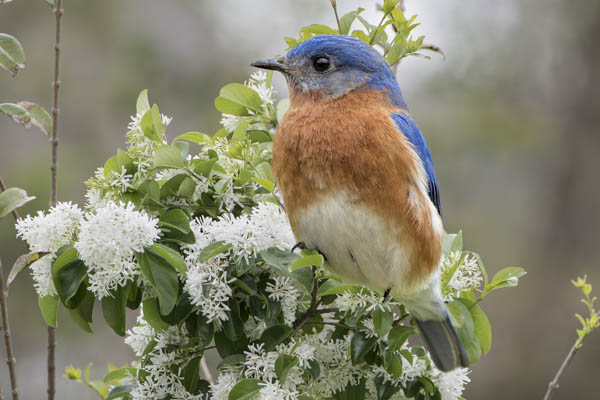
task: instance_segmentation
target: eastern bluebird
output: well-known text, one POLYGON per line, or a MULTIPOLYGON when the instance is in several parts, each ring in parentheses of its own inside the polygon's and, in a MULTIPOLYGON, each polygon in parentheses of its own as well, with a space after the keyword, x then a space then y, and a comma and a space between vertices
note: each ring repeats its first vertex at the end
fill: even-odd
POLYGON ((273 142, 273 170, 293 232, 299 241, 323 254, 326 267, 347 282, 362 284, 378 292, 389 294, 402 303, 415 319, 435 363, 443 372, 469 365, 468 357, 451 323, 441 295, 439 274, 443 230, 438 186, 429 149, 423 136, 408 112, 397 82, 387 62, 375 49, 360 40, 346 36, 321 35, 300 44, 280 58, 257 61, 253 66, 282 72, 286 78, 290 94, 290 106, 279 126, 273 142))

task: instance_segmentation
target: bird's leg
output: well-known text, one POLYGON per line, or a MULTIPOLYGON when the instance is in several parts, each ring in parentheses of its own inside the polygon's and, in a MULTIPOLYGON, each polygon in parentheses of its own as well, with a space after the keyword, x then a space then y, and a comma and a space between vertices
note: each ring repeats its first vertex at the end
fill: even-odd
POLYGON ((292 247, 291 252, 294 252, 295 249, 308 250, 314 250, 318 252, 323 258, 326 262, 327 260, 327 258, 324 253, 319 250, 318 248, 312 249, 308 248, 305 243, 301 241, 297 243, 292 247))
POLYGON ((384 293, 383 300, 383 302, 385 302, 389 300, 389 296, 391 291, 391 288, 387 288, 384 293))
POLYGON ((298 248, 302 250, 308 249, 308 248, 304 242, 301 241, 297 243, 292 247, 291 252, 293 253, 296 248, 298 248))

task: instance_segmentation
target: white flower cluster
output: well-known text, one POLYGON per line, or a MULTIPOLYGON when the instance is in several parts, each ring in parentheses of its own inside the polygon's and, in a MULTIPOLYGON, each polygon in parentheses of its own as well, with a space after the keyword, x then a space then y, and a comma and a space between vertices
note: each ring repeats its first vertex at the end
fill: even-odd
MULTIPOLYGON (((231 281, 227 275, 226 268, 229 259, 238 260, 256 256, 260 251, 273 247, 278 247, 282 249, 291 248, 295 242, 285 214, 278 206, 268 203, 261 203, 253 209, 252 214, 243 214, 237 217, 231 214, 223 214, 220 219, 202 218, 192 221, 190 226, 196 238, 195 244, 183 246, 188 268, 188 272, 184 290, 189 294, 192 304, 198 307, 200 312, 207 317, 210 322, 226 321, 228 308, 227 303, 233 291, 229 285, 231 281), (202 251, 209 245, 220 240, 233 246, 226 252, 205 262, 199 262, 202 251)), ((296 295, 288 288, 286 293, 279 293, 275 295, 286 299, 281 306, 286 307, 288 318, 295 313, 295 300, 292 304, 292 296, 296 295)))
POLYGON ((285 324, 292 325, 296 318, 296 311, 298 304, 299 292, 288 277, 282 276, 274 278, 274 283, 269 282, 267 285, 266 291, 270 293, 269 298, 279 301, 281 305, 284 318, 285 324))
POLYGON ((136 211, 133 204, 114 203, 109 201, 102 204, 92 212, 86 213, 85 218, 81 223, 79 237, 75 245, 80 257, 88 268, 89 288, 99 299, 110 295, 110 291, 135 279, 140 274, 134 259, 134 253, 143 251, 144 247, 152 245, 159 237, 160 232, 157 219, 151 217, 143 211, 136 211))
POLYGON ((145 321, 142 309, 137 321, 137 326, 127 332, 125 341, 139 357, 153 340, 156 344, 147 356, 150 361, 142 366, 138 366, 143 372, 144 377, 138 380, 136 387, 130 393, 130 397, 134 400, 160 399, 167 398, 181 400, 203 400, 208 398, 204 394, 194 395, 186 391, 179 374, 190 359, 190 353, 201 350, 193 346, 190 348, 190 339, 185 327, 172 326, 158 333, 145 321))
POLYGON ((480 287, 483 281, 483 278, 476 258, 471 253, 456 251, 442 257, 441 270, 442 280, 448 283, 442 287, 442 293, 445 301, 450 301, 459 297, 461 293, 480 287))
POLYGON ((83 216, 83 212, 79 207, 68 202, 59 203, 45 213, 39 210, 35 217, 28 216, 17 221, 16 225, 17 235, 28 243, 31 252, 46 252, 50 254, 44 256, 31 265, 32 275, 36 292, 41 296, 49 296, 57 294, 51 275, 51 264, 56 252, 60 247, 73 243, 76 237, 79 226, 83 216))

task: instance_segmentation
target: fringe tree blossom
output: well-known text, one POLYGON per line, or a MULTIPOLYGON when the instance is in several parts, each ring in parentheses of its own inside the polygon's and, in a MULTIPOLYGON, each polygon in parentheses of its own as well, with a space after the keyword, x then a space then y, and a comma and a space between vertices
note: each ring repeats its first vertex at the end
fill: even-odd
POLYGON ((83 213, 79 207, 68 202, 60 202, 46 213, 39 211, 35 217, 28 216, 17 221, 16 225, 17 235, 28 243, 31 252, 50 252, 31 265, 32 276, 37 294, 41 296, 49 296, 57 294, 51 275, 51 264, 55 253, 60 247, 70 244, 74 241, 82 219, 83 213))
POLYGON ((160 231, 157 226, 158 220, 150 217, 143 211, 135 211, 135 206, 131 203, 126 204, 110 202, 106 202, 94 211, 85 214, 85 218, 81 224, 79 237, 74 246, 88 268, 89 290, 95 294, 99 299, 110 295, 110 291, 131 281, 140 275, 134 258, 134 252, 143 252, 145 246, 151 246, 159 237, 160 231))
POLYGON ((445 301, 450 301, 459 297, 461 293, 478 288, 482 285, 483 279, 477 260, 471 253, 456 251, 443 256, 442 259, 441 271, 442 281, 442 293, 445 301))

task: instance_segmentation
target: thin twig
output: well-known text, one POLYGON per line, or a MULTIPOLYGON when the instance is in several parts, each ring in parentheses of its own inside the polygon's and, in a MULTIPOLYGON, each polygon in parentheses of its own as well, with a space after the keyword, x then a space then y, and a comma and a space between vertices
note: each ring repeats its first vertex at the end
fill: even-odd
MULTIPOLYGON (((0 176, 0 193, 4 192, 6 189, 5 183, 4 182, 2 178, 0 176)), ((18 211, 15 208, 11 213, 16 221, 17 220, 20 218, 18 211)), ((1 6, 1 2, 0 4, 1 6)))
POLYGON ((345 324, 335 322, 325 321, 308 321, 305 324, 327 325, 329 325, 343 328, 354 331, 358 330, 358 328, 349 326, 345 324))
POLYGON ((342 31, 340 21, 338 14, 337 7, 337 1, 335 0, 330 0, 330 2, 333 8, 337 24, 339 33, 342 34, 342 31))
POLYGON ((572 347, 566 357, 563 361, 553 380, 549 383, 547 391, 544 397, 544 400, 548 400, 552 398, 553 395, 559 388, 558 380, 572 359, 579 348, 580 340, 578 339, 572 347))
MULTIPOLYGON (((61 23, 64 12, 62 0, 57 0, 53 11, 56 19, 54 70, 53 93, 53 102, 52 115, 53 119, 52 132, 50 140, 51 144, 51 167, 50 165, 51 177, 50 207, 55 207, 57 200, 57 178, 58 156, 58 133, 59 111, 59 91, 61 83, 60 78, 60 56, 61 34, 61 23)), ((56 335, 55 328, 48 326, 48 347, 47 364, 48 386, 47 390, 48 400, 54 400, 56 391, 56 367, 55 363, 56 335)))
POLYGON ((206 358, 204 356, 201 360, 201 365, 200 363, 201 369, 203 374, 206 379, 211 385, 214 384, 214 380, 206 362, 206 358))
POLYGON ((2 323, 2 327, 4 334, 4 338, 6 354, 6 361, 9 371, 12 396, 12 400, 18 400, 19 398, 16 371, 16 360, 14 356, 10 330, 5 292, 5 287, 1 260, 0 262, 0 304, 2 323))

